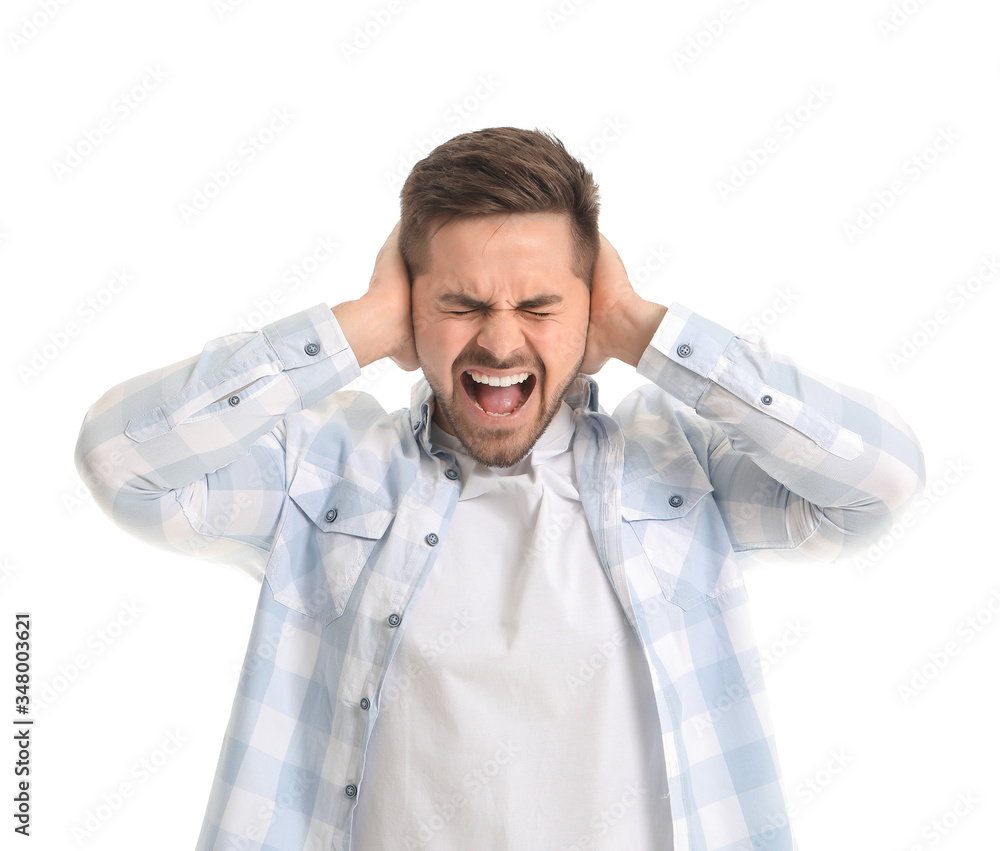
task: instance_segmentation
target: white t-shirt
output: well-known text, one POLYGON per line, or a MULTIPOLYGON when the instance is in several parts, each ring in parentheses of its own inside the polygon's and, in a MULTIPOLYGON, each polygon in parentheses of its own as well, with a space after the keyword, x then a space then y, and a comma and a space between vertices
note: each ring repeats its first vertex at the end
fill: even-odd
POLYGON ((455 452, 463 484, 456 512, 422 591, 410 610, 408 623, 384 682, 353 818, 351 851, 507 849, 664 851, 672 848, 672 828, 658 718, 646 661, 603 569, 579 499, 572 450, 573 410, 565 401, 529 455, 513 468, 486 468, 469 458, 458 440, 431 423, 431 443, 455 452))

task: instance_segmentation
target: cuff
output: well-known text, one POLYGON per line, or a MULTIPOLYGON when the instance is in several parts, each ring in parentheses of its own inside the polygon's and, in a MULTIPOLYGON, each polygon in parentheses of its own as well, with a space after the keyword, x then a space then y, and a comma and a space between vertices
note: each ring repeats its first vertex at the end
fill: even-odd
POLYGON ((692 408, 696 408, 698 400, 711 383, 710 377, 714 368, 736 335, 732 331, 697 314, 675 301, 669 307, 637 365, 638 372, 692 408))
POLYGON ((298 393, 305 409, 311 407, 330 393, 360 376, 361 368, 356 356, 350 347, 335 315, 327 304, 321 303, 306 310, 283 318, 263 327, 261 331, 298 393), (317 370, 303 368, 321 364, 326 368, 317 370))

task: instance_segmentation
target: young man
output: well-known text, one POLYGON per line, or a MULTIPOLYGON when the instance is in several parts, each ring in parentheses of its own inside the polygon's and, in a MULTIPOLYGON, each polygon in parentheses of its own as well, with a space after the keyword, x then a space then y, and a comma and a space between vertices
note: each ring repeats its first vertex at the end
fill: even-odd
POLYGON ((251 333, 220 336, 197 356, 114 387, 87 413, 77 448, 78 468, 106 513, 135 535, 175 550, 240 566, 262 583, 258 609, 198 848, 209 849, 664 849, 794 849, 739 561, 742 552, 768 550, 830 561, 875 539, 925 483, 922 451, 912 431, 884 401, 818 376, 674 302, 668 309, 637 296, 613 247, 597 232, 598 198, 592 176, 553 136, 508 127, 456 136, 416 165, 402 192, 402 218, 378 256, 368 291, 359 300, 302 311, 251 333), (366 364, 386 356, 406 370, 423 369, 407 407, 388 414, 370 394, 341 391, 366 364), (630 394, 610 416, 599 406, 594 374, 612 357, 629 364, 653 382, 630 394))

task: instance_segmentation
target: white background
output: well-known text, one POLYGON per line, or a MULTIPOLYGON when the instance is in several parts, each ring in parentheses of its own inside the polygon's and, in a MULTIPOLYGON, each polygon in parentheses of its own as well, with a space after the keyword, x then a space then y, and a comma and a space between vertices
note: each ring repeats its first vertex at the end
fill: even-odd
MULTIPOLYGON (((87 407, 119 381, 197 354, 206 341, 272 317, 363 294, 376 253, 398 217, 398 189, 411 163, 452 134, 488 126, 538 127, 554 133, 591 166, 602 188, 602 224, 643 297, 669 306, 674 300, 740 333, 756 320, 770 347, 812 371, 876 393, 895 407, 923 441, 929 493, 898 536, 875 547, 871 565, 751 566, 746 572, 757 639, 770 662, 766 678, 795 833, 805 849, 995 848, 998 805, 996 704, 1000 598, 994 539, 996 277, 966 283, 998 250, 998 6, 985 0, 809 3, 774 0, 656 4, 607 1, 487 4, 415 0, 376 3, 266 2, 51 2, 15 0, 0 12, 0 279, 3 283, 2 381, 4 454, 0 572, 0 724, 13 720, 13 612, 31 612, 36 718, 32 756, 32 836, 9 847, 130 849, 194 847, 227 722, 259 589, 239 572, 150 549, 119 530, 95 507, 74 471, 72 450, 87 407), (251 161, 245 153, 277 110, 291 117, 251 161), (858 216, 896 181, 903 190, 868 223, 858 216), (218 193, 209 186, 229 159, 241 169, 218 193), (907 697, 898 691, 926 664, 930 682, 907 697), (311 257, 312 274, 290 287, 284 273, 311 257), (195 216, 183 212, 207 186, 215 197, 195 216), (338 243, 331 257, 314 263, 319 237, 338 243), (132 283, 111 291, 112 275, 123 268, 132 283), (942 671, 931 660, 954 641, 942 671), (922 333, 936 311, 947 320, 922 333)), ((391 411, 406 404, 414 377, 385 360, 357 380, 391 411)), ((643 378, 615 362, 598 375, 607 412, 643 378)), ((12 831, 13 749, 5 733, 1 767, 3 847, 12 831)))

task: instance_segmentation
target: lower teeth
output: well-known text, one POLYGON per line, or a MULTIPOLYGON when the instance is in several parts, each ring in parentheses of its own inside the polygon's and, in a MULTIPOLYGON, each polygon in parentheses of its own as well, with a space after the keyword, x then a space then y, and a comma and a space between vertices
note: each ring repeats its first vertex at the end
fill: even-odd
POLYGON ((508 412, 504 413, 496 413, 487 411, 480 406, 478 402, 474 400, 474 403, 478 409, 492 416, 498 417, 502 417, 509 416, 513 411, 508 412))

